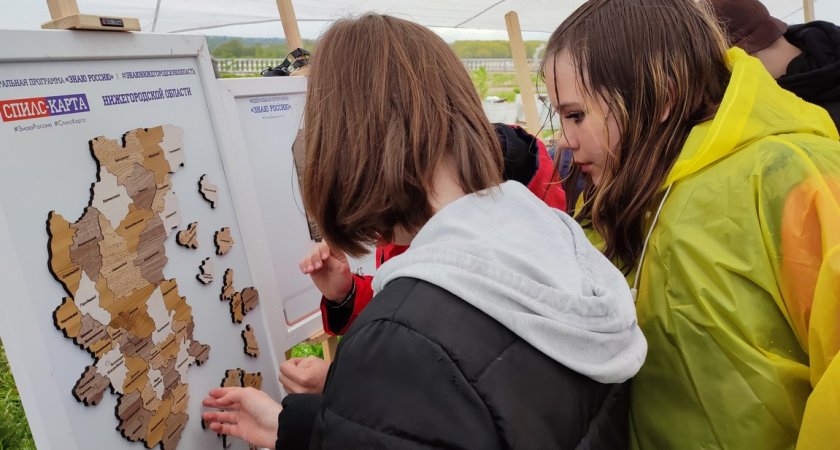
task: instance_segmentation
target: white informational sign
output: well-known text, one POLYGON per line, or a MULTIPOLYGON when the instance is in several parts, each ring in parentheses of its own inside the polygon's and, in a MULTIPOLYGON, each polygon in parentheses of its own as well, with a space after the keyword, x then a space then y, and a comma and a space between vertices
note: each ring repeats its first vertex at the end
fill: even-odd
MULTIPOLYGON (((267 237, 265 243, 271 255, 280 255, 272 259, 275 287, 280 301, 264 305, 271 321, 284 318, 286 327, 276 327, 273 321, 269 326, 276 348, 287 349, 322 330, 319 306, 321 295, 308 277, 300 272, 299 262, 314 245, 301 198, 299 181, 292 150, 298 131, 302 125, 306 86, 306 79, 302 77, 270 77, 219 80, 222 96, 229 115, 227 123, 231 124, 234 139, 238 138, 242 148, 239 154, 249 162, 254 184, 259 187, 257 197, 267 237)), ((372 275, 374 269, 373 258, 369 257, 360 261, 351 259, 351 269, 372 275)))
MULTIPOLYGON (((37 446, 44 449, 141 449, 146 441, 173 450, 222 448, 222 439, 200 426, 201 402, 210 388, 220 386, 228 368, 262 373, 262 389, 279 400, 278 361, 267 324, 283 330, 287 321, 266 308, 277 295, 271 256, 266 248, 263 221, 249 164, 241 162, 242 150, 233 147, 221 113, 223 109, 203 37, 120 33, 45 31, 0 31, 0 39, 7 44, 0 56, 0 297, 0 331, 37 446), (232 292, 247 305, 245 287, 256 287, 261 302, 234 324, 235 301, 220 301, 225 269, 234 269, 232 292), (90 239, 61 227, 60 214, 71 225, 80 220, 89 205, 97 210, 90 239), (234 244, 226 255, 217 255, 213 234, 228 226, 234 244), (195 249, 176 244, 176 233, 196 221, 195 249), (259 357, 246 356, 242 334, 248 324, 260 347, 259 357), (198 192, 202 174, 215 186, 215 209, 198 192), (195 277, 206 258, 215 266, 214 281, 204 285, 195 277), (76 333, 79 341, 99 332, 101 342, 85 351, 63 333, 76 333), (137 409, 123 413, 132 420, 125 424, 114 412, 132 394, 137 409), (130 183, 120 164, 140 151, 130 183), (151 232, 177 225, 166 237, 139 235, 141 225, 151 232), (141 308, 126 310, 121 302, 133 301, 148 286, 141 308), (191 364, 203 345, 209 346, 209 358, 201 365, 191 364), (127 270, 120 258, 136 268, 124 278, 139 287, 129 290, 120 278, 127 270), (163 261, 161 282, 151 272, 148 261, 163 261), (49 264, 63 259, 68 269, 53 277, 49 264), (84 406, 73 394, 87 398, 98 405, 84 406), (161 193, 160 197, 143 197, 146 188, 161 193), (133 341, 126 338, 126 332, 143 334, 133 341), (155 238, 160 245, 156 251, 147 250, 155 238), (73 237, 61 247, 61 236, 73 237), (104 395, 96 400, 97 383, 104 395), (56 277, 71 281, 66 288, 56 277), (172 394, 172 387, 188 385, 172 394)), ((247 445, 231 437, 232 448, 247 449, 247 445)))

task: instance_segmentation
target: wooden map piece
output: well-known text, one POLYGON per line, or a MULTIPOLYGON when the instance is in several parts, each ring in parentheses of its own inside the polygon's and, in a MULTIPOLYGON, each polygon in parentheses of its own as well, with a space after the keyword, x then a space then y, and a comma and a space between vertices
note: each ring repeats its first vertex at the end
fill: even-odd
POLYGON ((154 412, 152 417, 149 422, 146 437, 146 443, 148 448, 151 448, 160 443, 164 436, 166 429, 165 421, 169 417, 172 404, 172 399, 162 401, 159 407, 154 412))
POLYGON ((140 152, 132 151, 124 146, 117 143, 117 141, 101 136, 93 139, 89 142, 91 151, 99 166, 108 168, 110 172, 116 176, 120 183, 124 183, 127 178, 133 174, 135 165, 142 162, 142 156, 140 152))
POLYGON ((193 340, 190 344, 189 352, 195 359, 196 364, 200 366, 209 359, 210 346, 205 344, 201 344, 198 342, 193 340))
POLYGON ((251 387, 261 391, 262 380, 263 380, 261 372, 252 373, 244 372, 242 378, 243 382, 242 387, 251 387))
POLYGON ((215 266, 212 260, 207 256, 202 262, 199 268, 199 272, 196 276, 197 280, 203 284, 207 284, 212 283, 214 276, 215 270, 215 266))
POLYGON ((126 253, 133 254, 137 252, 138 245, 140 244, 141 234, 146 231, 146 226, 150 219, 155 216, 151 211, 136 208, 135 204, 129 204, 128 212, 119 225, 114 231, 125 241, 126 253))
POLYGON ((113 391, 121 394, 124 393, 124 389, 128 375, 130 370, 126 363, 125 357, 120 348, 116 342, 110 350, 99 358, 95 365, 98 373, 108 379, 112 387, 113 391))
POLYGON ((159 144, 160 148, 163 150, 164 156, 168 162, 172 173, 178 167, 183 167, 185 164, 185 153, 183 149, 183 129, 170 125, 162 125, 163 137, 159 144))
POLYGON ((164 206, 163 211, 160 215, 164 225, 167 237, 171 234, 171 230, 178 228, 181 224, 181 219, 179 206, 177 198, 171 190, 164 195, 164 206))
POLYGON ((132 204, 132 200, 124 186, 118 183, 117 177, 110 172, 106 167, 100 166, 98 175, 99 181, 95 183, 92 189, 93 193, 93 197, 91 205, 107 218, 113 229, 117 229, 122 221, 129 212, 128 206, 132 204))
POLYGON ((153 172, 156 183, 162 182, 165 176, 173 172, 175 168, 171 167, 160 145, 164 138, 163 127, 159 127, 139 129, 134 130, 126 134, 125 139, 127 143, 131 139, 136 138, 142 150, 143 160, 143 166, 153 172))
POLYGON ((179 383, 170 392, 173 400, 172 413, 182 413, 186 412, 188 404, 189 396, 187 384, 179 383))
POLYGON ((72 392, 77 401, 81 402, 86 406, 95 405, 99 403, 103 397, 105 391, 110 384, 110 380, 106 377, 97 373, 97 368, 94 366, 88 366, 73 388, 72 392))
POLYGON ((83 315, 88 315, 98 322, 103 325, 109 324, 111 320, 111 316, 110 312, 101 306, 98 292, 95 283, 89 279, 87 273, 83 271, 81 277, 78 289, 74 298, 74 301, 83 315))
POLYGON ((73 240, 73 244, 70 248, 70 256, 72 261, 80 266, 82 270, 86 273, 89 279, 95 282, 98 280, 102 263, 102 257, 100 252, 99 243, 102 239, 102 235, 98 219, 99 211, 92 207, 86 207, 82 216, 74 225, 76 229, 76 233, 73 240))
POLYGON ((253 287, 247 287, 241 291, 242 301, 243 314, 246 314, 252 310, 258 305, 259 301, 259 294, 257 290, 253 287))
POLYGON ((70 251, 73 244, 76 231, 62 216, 54 211, 51 211, 48 216, 47 227, 49 238, 48 251, 49 249, 49 269, 55 279, 59 281, 64 287, 66 292, 71 295, 75 295, 78 288, 81 275, 81 267, 72 260, 70 251))
POLYGON ((183 413, 172 413, 165 419, 165 430, 161 444, 161 450, 175 450, 182 435, 182 432, 188 420, 188 415, 183 413))
POLYGON ((136 357, 148 361, 150 358, 153 347, 154 347, 150 339, 146 338, 140 338, 121 328, 114 329, 109 327, 109 332, 112 330, 119 330, 120 332, 119 337, 112 337, 112 341, 118 343, 122 351, 126 357, 136 357))
POLYGON ((116 414, 120 420, 117 429, 123 437, 130 441, 135 442, 145 438, 149 422, 152 416, 152 412, 144 408, 140 392, 134 391, 122 396, 118 399, 116 414))
POLYGON ((205 174, 200 177, 198 184, 199 188, 199 192, 203 198, 211 204, 211 208, 215 208, 216 204, 218 200, 218 187, 214 184, 211 183, 207 177, 207 174, 205 174))
POLYGON ((237 324, 241 323, 244 318, 243 305, 242 300, 242 296, 241 292, 235 292, 230 302, 230 309, 232 321, 237 324))
POLYGON ((246 325, 245 329, 241 333, 242 338, 244 342, 244 353, 249 356, 254 357, 259 357, 259 345, 255 335, 253 329, 250 325, 246 325))
POLYGON ((221 387, 242 387, 243 383, 243 379, 244 371, 240 369, 229 369, 225 371, 225 376, 222 381, 221 387))
POLYGON ((141 393, 148 380, 147 373, 150 365, 145 361, 137 358, 126 357, 124 363, 128 370, 124 383, 124 393, 130 393, 136 391, 141 393))
POLYGON ((81 318, 81 327, 78 335, 75 341, 80 347, 91 352, 96 358, 104 352, 110 350, 111 340, 108 334, 106 326, 102 324, 86 314, 83 314, 81 318))
POLYGON ((150 384, 146 384, 141 392, 141 396, 143 400, 143 407, 150 411, 154 411, 158 409, 162 403, 162 399, 158 398, 156 394, 155 390, 150 384))
POLYGON ((156 285, 160 284, 164 279, 163 269, 168 261, 164 246, 167 236, 164 225, 159 216, 153 216, 146 223, 146 228, 140 236, 140 241, 137 247, 137 257, 133 263, 139 268, 141 275, 149 284, 156 285))
POLYGON ((82 315, 72 298, 65 297, 59 307, 53 312, 53 318, 56 328, 63 332, 64 336, 75 340, 82 326, 82 315))
POLYGON ((179 231, 176 236, 176 242, 180 245, 184 247, 194 249, 198 248, 197 231, 198 222, 193 222, 188 225, 186 230, 179 231))
POLYGON ((156 185, 153 173, 139 164, 135 164, 133 172, 122 183, 133 202, 138 209, 151 210, 156 191, 156 185))
POLYGON ((214 245, 217 247, 216 254, 220 256, 228 253, 232 247, 234 243, 234 241, 231 235, 230 227, 224 227, 220 230, 214 234, 214 245))
POLYGON ((233 277, 234 273, 233 269, 228 268, 225 272, 223 278, 223 283, 222 290, 220 298, 223 301, 228 300, 232 300, 235 292, 234 288, 233 277))

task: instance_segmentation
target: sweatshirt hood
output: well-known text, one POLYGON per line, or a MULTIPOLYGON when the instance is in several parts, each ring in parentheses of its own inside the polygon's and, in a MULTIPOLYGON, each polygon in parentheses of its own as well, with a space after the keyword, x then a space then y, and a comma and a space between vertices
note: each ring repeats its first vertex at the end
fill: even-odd
POLYGON ((635 306, 624 276, 597 250, 590 244, 579 225, 566 214, 548 207, 518 182, 509 181, 495 188, 462 197, 436 213, 416 235, 408 251, 384 263, 378 270, 373 281, 375 291, 380 291, 391 281, 404 277, 420 279, 443 288, 484 312, 549 357, 569 368, 602 383, 621 383, 637 373, 645 359, 647 344, 637 324, 635 306))

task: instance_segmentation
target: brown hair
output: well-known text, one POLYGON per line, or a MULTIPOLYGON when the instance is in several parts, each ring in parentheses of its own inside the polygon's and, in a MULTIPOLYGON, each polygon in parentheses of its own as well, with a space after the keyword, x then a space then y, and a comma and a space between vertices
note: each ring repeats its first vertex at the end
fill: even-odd
MULTIPOLYGON (((658 192, 673 164, 677 159, 692 127, 713 117, 728 85, 730 71, 726 58, 726 41, 715 20, 706 7, 696 4, 694 0, 590 0, 577 10, 554 31, 547 44, 545 61, 555 58, 564 50, 568 52, 577 69, 583 92, 589 93, 588 105, 594 104, 593 98, 602 98, 618 124, 620 134, 616 154, 608 154, 604 173, 597 187, 589 179, 583 192, 584 206, 575 214, 585 225, 593 226, 605 240, 605 255, 621 264, 624 271, 629 273, 635 266, 642 250, 645 215, 657 198, 658 192)), ((572 175, 565 180, 566 191, 573 194, 580 171, 573 166, 572 175)), ((570 206, 574 206, 576 195, 569 195, 570 206)))
POLYGON ((494 130, 484 112, 479 98, 463 65, 444 41, 425 27, 389 16, 367 14, 357 19, 337 21, 325 32, 312 59, 304 118, 306 155, 303 182, 303 195, 305 206, 330 244, 354 256, 366 253, 366 247, 380 238, 390 242, 397 225, 409 232, 418 231, 433 214, 427 198, 433 193, 433 175, 440 164, 448 160, 457 171, 460 187, 468 194, 500 184, 503 171, 502 153, 494 130))

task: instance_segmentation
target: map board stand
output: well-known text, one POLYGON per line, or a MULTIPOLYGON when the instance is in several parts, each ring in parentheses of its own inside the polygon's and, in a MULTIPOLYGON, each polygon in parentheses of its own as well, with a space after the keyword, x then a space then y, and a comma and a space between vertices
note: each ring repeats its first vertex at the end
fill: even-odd
POLYGON ((87 30, 112 31, 140 31, 140 24, 138 19, 121 17, 80 14, 76 0, 47 0, 48 6, 52 20, 41 25, 42 29, 64 29, 87 30))
MULTIPOLYGON (((222 440, 200 427, 201 400, 231 368, 263 375, 262 389, 275 399, 282 398, 277 372, 285 347, 274 348, 270 335, 285 336, 287 326, 281 312, 275 316, 275 264, 286 257, 294 265, 299 255, 270 254, 264 244, 267 238, 249 164, 241 156, 239 143, 232 140, 204 36, 45 30, 0 30, 0 38, 8 44, 0 58, 0 157, 0 283, 4 288, 0 311, 0 333, 37 448, 133 450, 145 447, 120 432, 136 436, 134 427, 117 428, 142 414, 114 416, 124 398, 122 411, 134 411, 137 395, 151 406, 155 398, 173 405, 186 401, 186 423, 181 416, 160 423, 172 432, 163 436, 165 450, 218 449, 222 440), (78 285, 93 286, 100 296, 79 294, 81 287, 68 288, 80 306, 110 308, 116 303, 103 296, 89 274, 97 272, 117 299, 137 291, 119 281, 111 284, 111 274, 124 274, 125 266, 110 262, 112 254, 127 254, 146 279, 143 263, 163 260, 158 252, 147 256, 144 247, 127 242, 148 242, 130 215, 150 222, 169 220, 169 194, 146 198, 138 166, 147 167, 157 189, 167 189, 176 196, 181 228, 197 221, 197 250, 177 246, 175 229, 162 236, 160 227, 148 235, 163 244, 167 260, 162 269, 164 279, 155 302, 127 312, 146 311, 153 326, 152 343, 168 349, 168 329, 181 333, 182 316, 169 305, 187 302, 194 320, 186 325, 197 341, 212 348, 205 363, 190 368, 190 344, 181 339, 185 364, 166 372, 172 365, 157 365, 154 350, 143 367, 143 348, 131 341, 124 347, 128 371, 153 382, 149 389, 134 383, 134 376, 125 376, 124 393, 105 392, 102 398, 79 391, 91 406, 75 397, 74 387, 95 360, 54 325, 54 313, 68 293, 49 271, 50 249, 46 221, 51 210, 75 224, 93 196, 100 212, 99 228, 117 232, 126 249, 102 255, 102 266, 112 269, 86 271, 78 285), (260 300, 238 325, 231 322, 228 304, 218 301, 222 273, 228 269, 236 270, 236 289, 259 288, 260 300), (236 243, 225 256, 211 255, 213 231, 229 226, 236 243), (145 162, 134 164, 132 173, 120 165, 107 174, 100 167, 123 161, 115 152, 125 152, 129 145, 137 145, 145 162), (196 188, 205 173, 217 188, 218 202, 213 209, 196 188), (216 279, 205 285, 194 277, 201 261, 209 257, 216 267, 216 279), (257 358, 244 354, 242 332, 249 325, 261 351, 257 358), (117 148, 98 162, 91 150, 110 140, 117 148), (160 220, 146 214, 149 201, 163 203, 160 220), (168 174, 158 170, 162 152, 172 158, 168 174), (171 381, 180 367, 189 395, 171 381), (165 132, 149 142, 142 135, 160 128, 165 132), (175 158, 182 142, 185 158, 180 166, 175 158), (119 209, 111 203, 124 201, 126 195, 132 200, 119 209), (19 195, 21 185, 27 186, 27 196, 19 195), (169 280, 177 280, 177 296, 169 280)), ((70 261, 88 256, 88 235, 95 227, 74 237, 70 261)), ((116 341, 125 335, 130 320, 115 322, 112 314, 109 323, 116 341)), ((101 310, 82 312, 103 324, 109 320, 101 310)), ((249 447, 241 440, 230 439, 231 450, 244 450, 249 447)), ((104 358, 112 367, 122 367, 118 359, 104 358)), ((127 283, 143 283, 138 278, 126 276, 127 283)), ((149 433, 145 442, 162 442, 149 433)))

